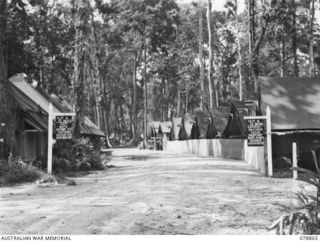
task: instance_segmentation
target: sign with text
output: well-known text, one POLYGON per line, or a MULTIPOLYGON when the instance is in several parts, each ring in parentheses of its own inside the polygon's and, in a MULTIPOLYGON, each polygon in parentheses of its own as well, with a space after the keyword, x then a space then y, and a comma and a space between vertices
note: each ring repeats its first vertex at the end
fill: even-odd
POLYGON ((73 117, 71 116, 56 116, 55 120, 56 130, 56 139, 59 140, 68 140, 72 139, 73 125, 73 117))
POLYGON ((262 119, 248 119, 247 122, 247 126, 248 138, 247 136, 248 142, 248 146, 264 146, 264 120, 262 119))

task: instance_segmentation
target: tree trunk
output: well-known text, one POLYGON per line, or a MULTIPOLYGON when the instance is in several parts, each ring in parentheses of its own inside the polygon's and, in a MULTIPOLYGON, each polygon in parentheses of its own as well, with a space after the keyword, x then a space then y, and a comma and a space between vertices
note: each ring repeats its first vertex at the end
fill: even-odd
POLYGON ((133 137, 135 140, 136 135, 137 121, 137 113, 136 109, 137 101, 137 95, 136 78, 136 54, 134 51, 133 68, 133 101, 132 105, 133 117, 133 129, 132 131, 133 137))
POLYGON ((189 112, 188 111, 189 96, 189 91, 187 88, 185 96, 185 113, 189 112))
MULTIPOLYGON (((105 82, 104 82, 101 70, 101 61, 98 54, 98 41, 94 20, 93 12, 91 10, 91 24, 94 42, 94 55, 95 73, 97 81, 99 84, 99 95, 102 100, 101 105, 102 103, 102 109, 103 123, 106 143, 109 149, 110 148, 112 147, 109 140, 108 125, 108 119, 106 114, 107 104, 107 94, 106 90, 107 90, 105 82)), ((98 105, 97 107, 98 113, 98 117, 101 117, 100 116, 98 105)), ((100 123, 100 118, 98 119, 99 125, 100 123)))
POLYGON ((280 59, 281 63, 280 68, 280 76, 283 77, 285 76, 285 39, 283 31, 281 34, 280 51, 280 59))
MULTIPOLYGON (((286 76, 285 55, 285 34, 286 28, 285 30, 284 20, 283 20, 281 26, 282 31, 281 33, 280 50, 280 62, 281 60, 280 68, 281 66, 280 72, 280 76, 282 77, 286 76)), ((286 9, 286 0, 282 0, 281 5, 282 10, 285 11, 286 9)))
POLYGON ((292 0, 291 4, 292 10, 292 49, 294 61, 294 73, 298 78, 299 74, 298 60, 297 53, 297 39, 296 22, 296 7, 295 0, 292 0))
POLYGON ((256 41, 255 28, 255 0, 250 0, 248 1, 249 11, 249 51, 250 55, 251 67, 253 79, 253 88, 255 91, 256 87, 256 80, 258 76, 259 72, 258 63, 258 58, 255 46, 256 41))
MULTIPOLYGON (((212 67, 213 57, 212 38, 211 17, 211 0, 207 0, 207 19, 208 35, 208 39, 209 55, 208 74, 209 93, 209 102, 210 110, 212 110, 214 102, 215 101, 215 105, 218 106, 217 101, 218 103, 218 96, 214 95, 216 100, 213 100, 213 95, 212 80, 211 81, 212 73, 212 67)), ((213 88, 216 89, 216 86, 213 88)))
POLYGON ((314 58, 313 43, 313 31, 314 21, 315 13, 314 0, 311 0, 310 5, 310 30, 309 47, 309 62, 310 68, 309 66, 310 72, 310 77, 314 76, 315 74, 314 58))
POLYGON ((241 71, 242 64, 241 47, 240 41, 239 26, 237 10, 238 8, 238 4, 237 0, 235 0, 235 12, 236 22, 237 40, 238 63, 239 81, 239 98, 241 102, 243 100, 243 96, 242 83, 243 83, 242 76, 242 69, 241 71))
POLYGON ((147 143, 147 52, 147 43, 146 36, 144 36, 144 63, 145 61, 144 70, 144 145, 148 144, 147 143))
POLYGON ((200 98, 200 106, 201 110, 203 110, 204 102, 204 92, 205 94, 204 87, 204 72, 203 53, 203 23, 202 8, 200 5, 198 10, 199 14, 199 54, 200 72, 200 85, 201 89, 200 98))
MULTIPOLYGON (((0 136, 0 139, 4 138, 4 145, 8 147, 10 151, 9 159, 14 159, 17 155, 17 148, 15 134, 15 120, 12 120, 11 105, 10 95, 8 91, 8 85, 9 85, 7 77, 7 66, 5 55, 5 40, 6 36, 5 35, 7 22, 7 2, 8 1, 4 0, 0 2, 0 115, 0 134, 5 136, 0 136)), ((4 158, 4 159, 8 158, 8 153, 7 155, 6 150, 2 155, 0 152, 0 158, 4 158)))
POLYGON ((176 116, 180 115, 180 111, 181 101, 181 96, 180 85, 178 85, 177 96, 177 105, 176 114, 175 114, 176 116))
POLYGON ((85 55, 84 50, 84 35, 83 31, 87 21, 87 17, 86 13, 88 9, 88 2, 85 0, 75 1, 76 16, 75 17, 75 45, 74 68, 73 83, 75 102, 75 114, 76 112, 75 125, 73 135, 75 139, 80 138, 81 134, 81 128, 84 124, 84 64, 85 55))

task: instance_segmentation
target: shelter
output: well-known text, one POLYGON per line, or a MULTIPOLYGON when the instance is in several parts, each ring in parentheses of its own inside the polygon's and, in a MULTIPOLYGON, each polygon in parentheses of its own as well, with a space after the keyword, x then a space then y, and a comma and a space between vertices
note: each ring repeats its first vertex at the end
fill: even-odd
POLYGON ((226 126, 222 134, 223 139, 224 138, 245 138, 247 133, 246 126, 246 120, 244 120, 245 115, 246 116, 253 116, 257 115, 258 111, 258 106, 255 100, 239 101, 233 100, 230 104, 230 112, 227 125, 226 126))
POLYGON ((214 124, 216 128, 217 134, 217 135, 221 137, 222 134, 226 127, 228 123, 229 114, 230 110, 230 107, 225 107, 221 106, 223 107, 213 107, 212 110, 214 120, 214 124))
POLYGON ((179 135, 182 124, 182 117, 173 117, 172 121, 172 125, 170 137, 171 140, 177 140, 179 139, 179 135))
POLYGON ((171 132, 172 126, 172 122, 168 121, 164 122, 160 122, 158 135, 159 134, 170 134, 171 132))
POLYGON ((164 145, 170 138, 170 136, 172 128, 172 122, 168 121, 166 122, 161 122, 159 126, 159 135, 162 136, 162 145, 164 145))
POLYGON ((196 138, 205 139, 211 139, 216 137, 217 133, 212 113, 207 111, 205 111, 199 110, 195 112, 195 122, 196 120, 195 126, 192 127, 195 129, 197 130, 192 133, 194 133, 196 138), (198 133, 198 137, 196 137, 197 135, 198 133))
POLYGON ((182 125, 179 132, 179 136, 178 134, 180 140, 194 139, 199 137, 199 134, 197 133, 197 129, 194 128, 195 124, 196 126, 195 115, 189 113, 185 113, 182 118, 182 125))
MULTIPOLYGON (((310 149, 320 149, 320 77, 289 77, 285 78, 265 77, 259 77, 258 83, 259 93, 259 109, 260 113, 265 114, 266 107, 269 105, 271 112, 272 145, 273 157, 286 156, 291 159, 292 155, 292 141, 298 144, 299 155, 301 159, 298 165, 307 168, 314 167, 312 160, 310 149)), ((278 163, 273 166, 277 167, 278 163)), ((279 159, 273 159, 274 161, 279 159)))
POLYGON ((148 123, 147 128, 147 137, 150 138, 154 137, 158 137, 160 122, 158 121, 152 121, 148 123))
MULTIPOLYGON (((25 161, 32 161, 36 159, 40 156, 45 156, 47 153, 47 147, 48 115, 49 103, 53 102, 53 112, 69 112, 60 105, 43 90, 39 88, 35 88, 26 81, 27 76, 24 74, 17 74, 9 79, 9 91, 13 98, 12 113, 14 118, 16 133, 16 137, 19 154, 23 157, 25 161)), ((103 132, 99 130, 86 116, 85 121, 85 125, 81 128, 83 136, 90 133, 90 135, 99 136, 104 136, 103 132)))

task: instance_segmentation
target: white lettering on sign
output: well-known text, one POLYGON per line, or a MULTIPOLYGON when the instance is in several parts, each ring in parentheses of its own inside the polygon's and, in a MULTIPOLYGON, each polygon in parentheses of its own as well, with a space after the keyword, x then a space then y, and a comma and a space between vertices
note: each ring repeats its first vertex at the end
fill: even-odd
POLYGON ((248 138, 247 136, 248 142, 248 146, 264 146, 264 134, 263 136, 264 128, 264 121, 259 119, 249 119, 248 121, 247 119, 247 124, 248 138))
POLYGON ((73 120, 72 116, 56 116, 56 121, 55 119, 56 127, 56 139, 59 140, 65 140, 72 139, 73 124, 73 120))

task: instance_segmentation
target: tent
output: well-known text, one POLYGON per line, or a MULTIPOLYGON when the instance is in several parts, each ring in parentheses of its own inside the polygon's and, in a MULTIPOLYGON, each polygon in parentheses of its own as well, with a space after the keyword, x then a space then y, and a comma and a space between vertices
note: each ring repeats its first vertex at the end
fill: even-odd
POLYGON ((198 138, 199 136, 196 129, 192 128, 194 127, 196 122, 195 119, 195 115, 189 113, 185 113, 182 118, 182 125, 179 132, 179 136, 178 134, 180 140, 184 140, 198 138))
POLYGON ((158 137, 160 122, 158 121, 152 121, 148 123, 147 128, 147 137, 150 138, 154 137, 158 137))
POLYGON ((168 121, 166 122, 160 122, 159 128, 159 132, 157 133, 162 134, 170 134, 171 132, 172 126, 172 122, 168 121))
POLYGON ((217 134, 221 136, 221 135, 227 126, 230 109, 230 107, 225 107, 221 106, 223 107, 213 107, 212 110, 214 121, 215 126, 217 133, 217 134))
MULTIPOLYGON (((35 88, 26 81, 27 76, 24 74, 17 74, 9 79, 9 90, 14 100, 12 113, 14 114, 14 119, 16 130, 18 151, 25 161, 31 161, 42 155, 46 155, 47 143, 48 115, 49 103, 53 102, 53 109, 54 113, 71 112, 58 103, 61 101, 55 96, 53 98, 41 88, 35 88)), ((97 138, 104 136, 103 132, 91 122, 89 118, 85 116, 84 124, 81 128, 81 134, 84 136, 89 136, 97 138)))
POLYGON ((227 125, 226 126, 222 134, 223 139, 224 138, 245 138, 247 133, 246 128, 247 130, 247 124, 245 119, 243 118, 246 116, 256 116, 258 113, 258 106, 256 101, 252 100, 242 101, 238 101, 234 100, 230 102, 230 112, 227 125))
MULTIPOLYGON (((320 149, 320 77, 289 77, 285 78, 265 77, 259 77, 258 81, 259 101, 259 110, 264 116, 267 105, 271 111, 272 148, 274 158, 284 156, 292 158, 292 142, 296 142, 298 146, 300 161, 297 165, 307 168, 313 166, 310 149, 320 149)), ((278 163, 273 165, 277 167, 278 163)))
POLYGON ((214 121, 213 116, 210 112, 206 111, 199 110, 195 112, 195 119, 196 123, 194 127, 192 128, 197 129, 197 132, 193 132, 196 134, 200 134, 195 138, 207 139, 211 139, 217 136, 217 132, 214 121))
POLYGON ((171 140, 178 140, 179 138, 180 129, 182 125, 182 117, 173 117, 172 121, 172 125, 170 137, 171 140))

